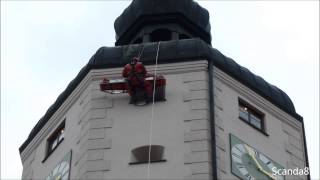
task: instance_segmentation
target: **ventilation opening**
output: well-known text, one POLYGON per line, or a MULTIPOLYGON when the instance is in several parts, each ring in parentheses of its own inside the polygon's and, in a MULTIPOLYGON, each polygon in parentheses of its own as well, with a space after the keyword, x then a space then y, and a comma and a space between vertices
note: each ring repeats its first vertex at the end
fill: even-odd
MULTIPOLYGON (((131 162, 128 164, 141 164, 148 163, 149 161, 149 146, 147 145, 145 146, 143 146, 133 149, 132 152, 131 162)), ((160 162, 164 162, 167 160, 163 159, 164 153, 164 147, 160 145, 151 145, 150 162, 151 163, 160 162)))
POLYGON ((188 35, 184 34, 179 34, 179 40, 186 39, 190 39, 190 37, 188 35))
POLYGON ((168 41, 172 39, 171 35, 171 31, 167 29, 159 29, 154 31, 150 34, 150 38, 151 42, 166 41, 168 41))

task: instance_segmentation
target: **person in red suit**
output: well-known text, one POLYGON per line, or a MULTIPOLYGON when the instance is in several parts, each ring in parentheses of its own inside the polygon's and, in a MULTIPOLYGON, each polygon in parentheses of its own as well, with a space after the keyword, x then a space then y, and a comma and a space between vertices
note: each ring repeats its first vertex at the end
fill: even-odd
POLYGON ((137 90, 142 89, 144 90, 145 97, 144 97, 147 102, 152 96, 152 84, 144 79, 147 77, 147 72, 144 66, 137 57, 134 57, 130 63, 126 64, 123 70, 122 75, 125 79, 126 77, 129 86, 129 90, 128 92, 131 97, 130 103, 135 103, 136 99, 137 90))

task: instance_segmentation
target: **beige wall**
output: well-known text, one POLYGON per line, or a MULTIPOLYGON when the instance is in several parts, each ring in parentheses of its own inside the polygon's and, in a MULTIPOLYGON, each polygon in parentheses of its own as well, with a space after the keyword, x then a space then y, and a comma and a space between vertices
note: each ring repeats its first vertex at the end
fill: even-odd
MULTIPOLYGON (((62 106, 53 116, 33 140, 22 153, 21 157, 23 164, 23 170, 22 179, 44 179, 50 172, 64 157, 70 150, 74 150, 72 156, 74 156, 74 151, 76 144, 77 137, 80 131, 80 127, 78 124, 79 115, 81 111, 81 103, 79 97, 88 95, 90 92, 90 87, 88 83, 88 79, 86 78, 83 83, 79 85, 82 86, 77 88, 62 106), (45 157, 46 146, 47 146, 46 142, 48 138, 64 119, 66 119, 65 123, 65 138, 54 152, 42 163, 45 157)), ((75 168, 71 168, 72 171, 75 168)))
MULTIPOLYGON (((129 98, 127 94, 111 95, 101 92, 98 85, 103 76, 113 77, 120 76, 121 68, 98 70, 91 71, 58 111, 54 117, 50 119, 43 129, 21 155, 24 162, 24 169, 23 178, 45 178, 66 153, 72 149, 72 157, 71 178, 94 179, 139 179, 147 177, 147 164, 135 165, 129 165, 132 149, 144 145, 148 145, 151 115, 151 105, 139 107, 128 104, 129 98), (64 118, 66 118, 66 124, 65 139, 43 164, 42 161, 45 155, 46 139, 64 118)), ((207 113, 208 109, 207 66, 207 61, 199 61, 186 63, 159 65, 158 72, 165 75, 167 80, 166 101, 155 103, 155 117, 153 121, 153 129, 152 144, 157 144, 165 147, 165 158, 168 162, 155 163, 151 164, 151 178, 160 179, 209 178, 211 171, 210 162, 208 120, 207 113)), ((152 65, 147 69, 152 70, 152 65)))
MULTIPOLYGON (((147 164, 135 165, 129 165, 132 149, 144 145, 148 145, 151 115, 151 105, 140 107, 128 104, 129 98, 127 94, 111 95, 99 91, 99 83, 103 77, 120 77, 121 68, 94 70, 89 73, 70 96, 29 145, 20 155, 23 162, 23 178, 44 179, 66 153, 72 150, 72 156, 71 179, 141 179, 147 177, 147 164), (66 123, 65 139, 48 159, 42 164, 45 153, 46 139, 65 117, 66 123)), ((158 179, 210 179, 211 175, 210 124, 209 120, 208 83, 207 61, 202 61, 158 65, 158 72, 165 75, 167 82, 166 97, 167 101, 155 103, 155 116, 153 124, 152 144, 165 146, 165 158, 168 162, 152 163, 151 168, 151 178, 158 179)), ((297 165, 304 166, 301 130, 301 124, 268 102, 218 69, 215 69, 215 106, 218 176, 222 179, 236 179, 230 172, 229 135, 231 132, 285 167, 289 167, 297 165), (247 125, 238 119, 238 97, 243 98, 266 114, 267 129, 268 137, 247 125)), ((153 71, 153 66, 147 66, 148 71, 153 71)))
MULTIPOLYGON (((297 167, 301 168, 305 167, 303 140, 301 123, 296 120, 279 109, 261 97, 220 70, 215 68, 215 76, 214 87, 216 106, 215 105, 216 127, 216 134, 218 163, 219 171, 218 176, 222 179, 237 179, 231 172, 230 157, 230 148, 229 135, 230 133, 238 137, 250 145, 280 164, 285 168, 293 168, 297 167), (266 133, 270 135, 269 137, 248 125, 238 118, 238 99, 239 97, 252 105, 265 114, 266 133)), ((302 179, 307 177, 298 177, 286 176, 286 179, 302 179)))

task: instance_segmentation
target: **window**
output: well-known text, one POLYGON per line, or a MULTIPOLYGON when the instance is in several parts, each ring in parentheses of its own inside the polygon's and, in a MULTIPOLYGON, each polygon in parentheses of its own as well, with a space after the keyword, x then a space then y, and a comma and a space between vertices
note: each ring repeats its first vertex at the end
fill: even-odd
POLYGON ((45 159, 56 149, 63 140, 64 139, 65 127, 65 119, 54 132, 47 140, 47 144, 46 157, 45 159))
POLYGON ((264 133, 265 133, 264 116, 264 114, 258 110, 248 103, 243 100, 239 98, 239 118, 250 125, 251 126, 260 131, 264 133))
POLYGON ((180 40, 185 39, 190 39, 190 37, 188 35, 184 34, 179 34, 179 38, 180 40))
MULTIPOLYGON (((147 146, 143 146, 133 149, 132 152, 132 159, 131 157, 132 162, 128 163, 132 165, 135 164, 141 164, 148 163, 149 161, 149 145, 145 145, 147 146)), ((164 147, 159 145, 151 145, 150 162, 150 163, 159 162, 164 162, 167 160, 163 159, 164 151, 164 147)))
POLYGON ((167 29, 158 29, 154 31, 150 34, 150 38, 151 42, 166 41, 172 40, 171 33, 171 31, 167 29))

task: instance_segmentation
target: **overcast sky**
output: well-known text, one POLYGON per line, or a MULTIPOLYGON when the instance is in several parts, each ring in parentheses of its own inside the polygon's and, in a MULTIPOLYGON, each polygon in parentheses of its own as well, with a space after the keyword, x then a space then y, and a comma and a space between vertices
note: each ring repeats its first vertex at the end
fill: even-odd
MULTIPOLYGON (((1 178, 6 179, 10 178, 21 179, 22 167, 18 149, 25 140, 33 127, 68 84, 77 74, 99 47, 104 46, 114 46, 115 36, 113 25, 114 20, 131 1, 43 1, 1 1, 1 178)), ((227 56, 232 58, 241 65, 246 67, 256 74, 261 76, 270 83, 275 85, 286 92, 294 102, 297 112, 304 117, 310 165, 313 179, 319 179, 319 1, 199 1, 200 4, 209 10, 211 18, 212 45, 227 56)))

